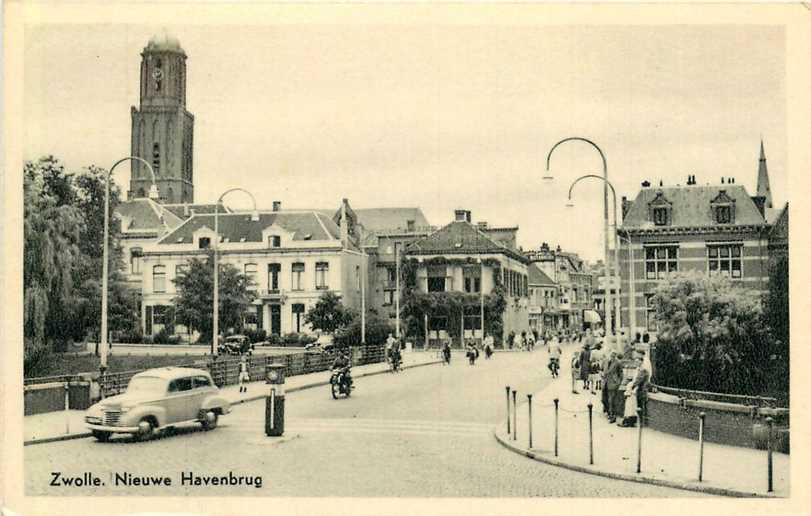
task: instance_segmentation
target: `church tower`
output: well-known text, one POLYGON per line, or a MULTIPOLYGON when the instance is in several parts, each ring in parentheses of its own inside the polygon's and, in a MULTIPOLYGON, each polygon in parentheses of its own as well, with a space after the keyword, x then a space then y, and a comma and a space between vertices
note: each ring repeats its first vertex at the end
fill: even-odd
MULTIPOLYGON (((131 136, 131 155, 139 157, 150 163, 154 172, 161 201, 165 203, 194 203, 193 166, 193 134, 194 116, 186 110, 186 55, 176 38, 164 33, 151 38, 141 54, 140 77, 140 106, 131 108, 132 129, 131 136)), ((128 199, 146 197, 152 184, 151 176, 146 166, 139 162, 133 161, 128 199)))
POLYGON ((772 197, 770 188, 769 179, 764 148, 762 139, 761 141, 757 183, 756 195, 765 199, 764 204, 765 208, 773 208, 772 197))

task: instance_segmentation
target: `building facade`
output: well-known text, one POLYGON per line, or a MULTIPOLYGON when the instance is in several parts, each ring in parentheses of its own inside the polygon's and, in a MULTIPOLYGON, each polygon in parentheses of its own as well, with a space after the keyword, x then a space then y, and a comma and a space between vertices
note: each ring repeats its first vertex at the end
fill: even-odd
POLYGON ((575 253, 563 251, 559 246, 553 250, 545 241, 539 248, 526 253, 527 258, 558 286, 558 295, 559 329, 581 330, 585 323, 593 324, 593 292, 594 288, 592 275, 587 269, 583 260, 575 253))
POLYGON ((531 329, 541 334, 559 329, 561 321, 558 305, 559 299, 559 286, 540 269, 536 263, 530 263, 528 267, 529 285, 529 305, 528 309, 529 325, 531 329))
POLYGON ((758 177, 758 195, 750 196, 743 186, 735 184, 734 178, 722 178, 720 184, 698 186, 695 176, 689 176, 686 186, 667 186, 651 187, 649 182, 642 182, 642 188, 633 202, 623 201, 623 223, 619 231, 621 236, 630 240, 630 246, 621 247, 620 257, 622 324, 628 334, 645 333, 655 334, 657 330, 651 300, 657 286, 661 281, 678 272, 694 272, 728 277, 736 284, 761 292, 768 290, 769 258, 769 241, 773 219, 780 214, 773 209, 762 143, 758 177), (631 273, 635 280, 630 282, 631 273))
POLYGON ((480 342, 485 334, 493 334, 499 342, 511 332, 529 331, 528 262, 523 253, 503 242, 514 242, 516 227, 503 232, 496 228, 489 228, 490 232, 483 231, 481 226, 472 223, 470 210, 455 210, 453 222, 407 246, 404 256, 414 275, 404 280, 416 295, 434 295, 441 305, 442 298, 459 300, 463 308, 461 312, 451 313, 428 309, 414 325, 421 330, 414 337, 433 346, 449 340, 456 347, 468 342, 480 342), (498 318, 501 336, 482 314, 498 291, 503 293, 505 303, 502 313, 486 315, 498 318), (503 235, 498 239, 491 237, 491 231, 503 235))
MULTIPOLYGON (((360 310, 362 302, 361 288, 368 288, 362 277, 366 267, 365 259, 345 221, 349 220, 347 201, 335 221, 317 211, 278 211, 260 212, 256 221, 249 212, 219 214, 219 232, 218 257, 221 265, 231 265, 251 279, 255 298, 252 309, 245 317, 247 325, 267 330, 268 334, 309 333, 313 330, 304 322, 304 315, 327 290, 340 295, 343 305, 360 310)), ((177 294, 173 281, 187 266, 190 259, 204 259, 211 250, 215 238, 213 214, 195 214, 174 230, 144 249, 142 260, 143 287, 142 329, 147 336, 157 333, 166 322, 165 315, 177 294)), ((176 332, 181 333, 186 329, 179 327, 176 332)))

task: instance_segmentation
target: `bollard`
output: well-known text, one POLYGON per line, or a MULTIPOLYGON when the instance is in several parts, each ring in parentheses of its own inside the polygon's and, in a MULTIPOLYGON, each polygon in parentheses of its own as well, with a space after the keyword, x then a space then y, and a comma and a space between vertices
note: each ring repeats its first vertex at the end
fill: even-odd
POLYGON ((511 433, 510 418, 510 387, 506 385, 507 405, 507 431, 508 437, 511 433))
POLYGON ((637 408, 637 421, 639 422, 638 427, 639 427, 638 432, 638 438, 637 461, 637 465, 636 472, 641 474, 641 453, 642 431, 642 425, 640 421, 641 415, 642 412, 640 408, 637 408))
POLYGON ((702 483, 703 477, 703 461, 704 439, 704 429, 706 413, 702 412, 699 415, 699 434, 698 438, 699 442, 699 466, 698 481, 702 483))
POLYGON ((557 457, 558 455, 558 419, 559 399, 555 397, 554 401, 555 409, 555 416, 554 421, 555 425, 554 440, 554 456, 557 457))
POLYGON ((285 377, 285 367, 281 364, 266 364, 266 383, 269 387, 269 391, 266 397, 265 424, 265 432, 267 436, 282 436, 284 432, 284 421, 285 399, 284 385, 285 377))
POLYGON ((766 421, 768 425, 767 452, 768 481, 768 492, 773 492, 773 460, 772 441, 773 427, 774 421, 772 417, 767 417, 766 421))
POLYGON ((528 402, 528 425, 529 447, 531 450, 532 446, 532 394, 527 394, 528 402))
POLYGON ((512 389, 513 418, 513 440, 517 440, 517 406, 516 399, 517 391, 512 389))
POLYGON ((65 382, 64 386, 65 398, 65 404, 66 426, 66 434, 70 434, 70 423, 69 400, 69 383, 65 382))
POLYGON ((588 408, 589 432, 589 464, 592 465, 594 464, 593 457, 593 426, 592 413, 593 405, 591 401, 587 404, 588 408))

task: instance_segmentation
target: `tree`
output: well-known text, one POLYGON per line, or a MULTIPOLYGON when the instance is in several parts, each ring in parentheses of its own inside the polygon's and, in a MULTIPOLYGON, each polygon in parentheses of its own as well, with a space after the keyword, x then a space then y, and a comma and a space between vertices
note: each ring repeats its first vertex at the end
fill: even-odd
POLYGON ((27 162, 24 169, 24 332, 26 357, 35 354, 37 349, 48 344, 53 340, 65 341, 68 337, 62 324, 73 293, 74 274, 81 262, 79 243, 85 222, 80 210, 75 206, 64 203, 73 199, 70 189, 70 181, 64 170, 52 156, 35 163, 27 162))
MULTIPOLYGON (((205 260, 193 259, 188 262, 188 267, 173 280, 177 290, 177 295, 174 300, 176 320, 201 334, 199 342, 211 342, 213 327, 213 253, 209 252, 205 260)), ((254 292, 248 289, 250 279, 231 264, 221 264, 219 274, 219 327, 223 329, 229 328, 242 329, 245 314, 254 298, 254 292)))
MULTIPOLYGON (((27 343, 32 346, 53 342, 55 348, 61 349, 68 340, 80 340, 90 336, 97 338, 100 321, 100 284, 102 272, 105 170, 92 166, 77 174, 68 173, 54 156, 46 156, 34 162, 26 162, 24 166, 24 261, 25 334, 27 343)), ((120 228, 115 218, 110 217, 109 314, 113 315, 111 329, 124 329, 118 325, 131 326, 131 315, 138 310, 132 307, 132 293, 128 292, 118 272, 122 265, 119 238, 120 228), (125 316, 128 322, 115 315, 125 316)), ((120 196, 119 189, 112 183, 110 194, 110 211, 114 210, 120 196)))
POLYGON ((765 300, 764 311, 765 319, 775 339, 773 353, 769 357, 773 366, 771 374, 773 380, 772 388, 776 393, 786 393, 786 403, 789 389, 789 375, 790 325, 789 317, 790 313, 789 306, 789 263, 788 256, 781 256, 774 263, 770 269, 769 278, 769 292, 765 300))
POLYGON ((338 296, 334 292, 327 291, 321 296, 316 304, 309 310, 305 314, 305 322, 310 325, 313 329, 327 333, 332 334, 352 321, 353 316, 352 311, 344 306, 338 296))
POLYGON ((769 370, 769 358, 772 352, 773 340, 764 321, 759 292, 736 285, 728 278, 693 273, 675 275, 658 287, 653 298, 659 332, 656 348, 657 382, 667 386, 727 393, 759 395, 767 389, 769 370))

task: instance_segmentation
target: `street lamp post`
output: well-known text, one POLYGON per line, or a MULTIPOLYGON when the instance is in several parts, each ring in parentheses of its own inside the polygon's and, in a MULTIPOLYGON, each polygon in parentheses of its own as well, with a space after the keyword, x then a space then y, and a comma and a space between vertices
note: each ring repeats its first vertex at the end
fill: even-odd
POLYGON ((251 221, 258 221, 259 219, 256 200, 250 192, 242 188, 230 188, 222 193, 215 204, 214 219, 214 239, 213 256, 214 260, 213 299, 213 322, 211 351, 212 355, 216 357, 218 353, 219 319, 219 291, 218 278, 219 274, 218 261, 218 246, 220 238, 218 224, 218 208, 224 197, 228 194, 235 191, 240 191, 246 193, 251 199, 253 203, 253 211, 251 217, 251 221))
MULTIPOLYGON (((607 162, 604 154, 601 148, 596 144, 590 140, 582 137, 568 137, 557 142, 550 150, 547 157, 546 169, 547 175, 543 176, 543 179, 549 181, 553 179, 549 172, 551 156, 554 150, 562 144, 571 141, 579 141, 587 143, 597 150, 602 160, 603 174, 603 179, 605 180, 604 191, 604 247, 605 249, 604 258, 606 266, 605 271, 605 284, 609 285, 609 268, 610 260, 608 226, 608 187, 607 162)), ((606 321, 610 321, 610 313, 611 301, 610 288, 606 288, 606 307, 605 311, 606 315, 606 321)), ((606 336, 610 329, 610 323, 606 325, 606 336)))
POLYGON ((628 242, 628 261, 629 283, 629 290, 628 288, 629 298, 628 304, 629 310, 629 339, 633 340, 636 329, 635 289, 635 266, 633 256, 632 242, 630 237, 622 237, 617 231, 617 237, 622 241, 628 242))
POLYGON ((105 183, 104 221, 103 234, 102 295, 101 319, 100 334, 100 371, 102 376, 107 368, 108 342, 108 323, 107 319, 108 305, 108 276, 109 272, 108 257, 109 223, 109 206, 110 184, 112 174, 115 168, 120 164, 126 161, 137 161, 145 164, 151 176, 152 182, 149 192, 149 199, 157 199, 159 195, 156 183, 156 177, 150 164, 143 159, 135 156, 128 156, 117 161, 106 174, 105 183))
POLYGON ((400 337, 400 268, 399 247, 398 242, 394 242, 395 261, 396 263, 395 267, 396 271, 396 293, 395 302, 396 322, 395 333, 398 340, 400 337))
MULTIPOLYGON (((598 179, 603 181, 607 188, 610 188, 613 201, 613 213, 615 224, 617 223, 617 210, 616 195, 614 187, 608 180, 601 176, 593 174, 588 174, 579 177, 573 181, 569 188, 567 206, 572 207, 572 192, 577 183, 585 179, 598 179)), ((618 277, 619 271, 619 249, 617 237, 617 231, 615 226, 613 233, 614 233, 614 241, 615 275, 617 275, 616 288, 616 295, 614 300, 615 320, 615 329, 619 330, 620 324, 620 310, 619 281, 618 277)), ((610 278, 608 271, 610 264, 608 258, 610 255, 608 248, 608 240, 607 237, 605 242, 606 246, 606 279, 610 278)), ((608 305, 606 307, 606 319, 610 321, 611 312, 608 305)), ((610 296, 610 284, 606 280, 606 296, 610 296)), ((618 343, 618 349, 620 344, 618 343)))

